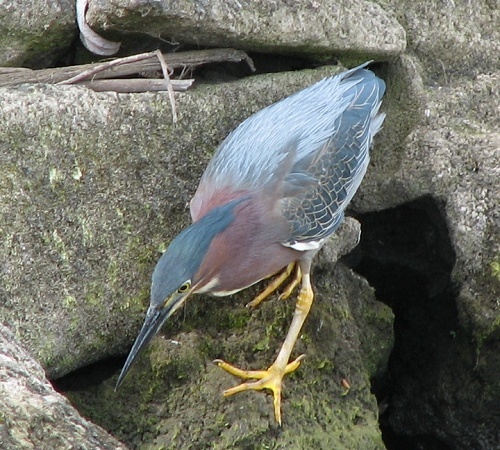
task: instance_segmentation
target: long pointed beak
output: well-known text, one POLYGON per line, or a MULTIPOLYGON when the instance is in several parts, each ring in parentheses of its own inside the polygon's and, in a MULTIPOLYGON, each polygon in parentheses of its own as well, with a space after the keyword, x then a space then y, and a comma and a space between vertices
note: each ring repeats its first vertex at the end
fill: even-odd
POLYGON ((144 323, 131 349, 119 376, 115 387, 115 391, 119 388, 134 362, 147 345, 166 321, 184 302, 189 295, 184 295, 182 296, 173 296, 166 302, 166 306, 160 309, 151 305, 148 309, 144 323))

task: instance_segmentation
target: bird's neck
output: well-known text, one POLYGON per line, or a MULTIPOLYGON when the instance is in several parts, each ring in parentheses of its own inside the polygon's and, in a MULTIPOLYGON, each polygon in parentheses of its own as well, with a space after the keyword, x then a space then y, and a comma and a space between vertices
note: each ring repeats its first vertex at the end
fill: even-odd
POLYGON ((199 292, 205 292, 217 295, 227 295, 245 288, 278 271, 296 258, 296 252, 282 245, 283 229, 283 224, 268 211, 265 206, 255 198, 248 197, 236 205, 233 211, 234 219, 224 231, 215 235, 211 242, 204 260, 198 273, 201 282, 199 292))

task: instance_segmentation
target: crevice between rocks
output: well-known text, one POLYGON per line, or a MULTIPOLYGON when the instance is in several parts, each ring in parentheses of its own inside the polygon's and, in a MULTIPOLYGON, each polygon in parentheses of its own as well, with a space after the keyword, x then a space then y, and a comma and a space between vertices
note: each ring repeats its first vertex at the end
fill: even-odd
POLYGON ((387 371, 377 379, 372 380, 372 388, 380 404, 380 427, 388 450, 411 450, 424 449, 447 450, 451 448, 446 438, 446 423, 439 424, 439 405, 433 401, 434 383, 438 371, 442 370, 444 359, 452 366, 451 355, 458 344, 457 337, 459 326, 456 302, 457 290, 452 281, 451 272, 455 262, 455 257, 441 205, 432 197, 425 197, 392 209, 355 215, 362 225, 361 241, 357 248, 344 259, 351 268, 364 277, 375 288, 377 298, 391 307, 395 315, 394 326, 395 343, 391 355, 387 371))

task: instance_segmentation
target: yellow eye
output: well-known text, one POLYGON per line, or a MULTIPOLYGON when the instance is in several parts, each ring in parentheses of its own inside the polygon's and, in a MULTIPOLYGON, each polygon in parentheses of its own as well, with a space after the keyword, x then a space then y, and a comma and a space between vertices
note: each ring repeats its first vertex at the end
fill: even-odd
POLYGON ((180 293, 184 293, 188 291, 191 285, 192 284, 188 281, 187 281, 178 288, 177 292, 180 293))

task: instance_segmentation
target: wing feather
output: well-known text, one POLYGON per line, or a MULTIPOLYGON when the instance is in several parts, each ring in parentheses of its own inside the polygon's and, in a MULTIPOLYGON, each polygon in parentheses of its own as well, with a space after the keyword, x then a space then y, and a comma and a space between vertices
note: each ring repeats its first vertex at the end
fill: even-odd
MULTIPOLYGON (((384 115, 379 111, 386 84, 365 68, 367 63, 338 75, 327 78, 291 96, 256 113, 239 125, 222 143, 207 167, 192 203, 192 214, 195 219, 200 217, 203 203, 212 204, 211 198, 222 192, 247 192, 256 191, 271 185, 277 177, 283 179, 282 196, 279 201, 282 212, 289 224, 290 235, 284 238, 283 244, 300 249, 315 248, 341 224, 344 211, 359 185, 369 163, 369 148, 384 119, 384 115), (288 173, 283 174, 283 167, 287 167, 288 173)), ((203 214, 210 209, 205 206, 203 214)))
POLYGON ((379 113, 381 98, 384 92, 384 83, 369 71, 363 70, 352 78, 359 81, 345 93, 350 102, 335 123, 335 131, 324 144, 313 153, 314 158, 305 158, 296 162, 288 179, 293 182, 293 172, 306 173, 317 180, 313 187, 304 187, 301 192, 293 197, 286 197, 281 200, 282 210, 291 227, 290 238, 283 244, 299 249, 320 247, 324 239, 335 231, 343 220, 345 209, 353 197, 363 178, 369 162, 369 151, 373 138, 382 124, 385 115, 379 113))

